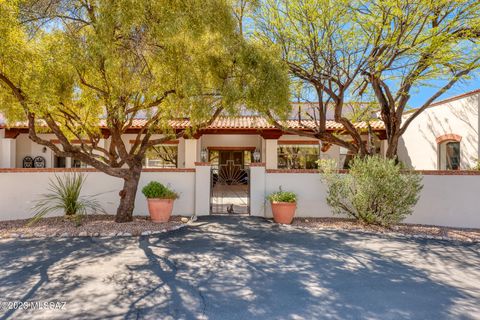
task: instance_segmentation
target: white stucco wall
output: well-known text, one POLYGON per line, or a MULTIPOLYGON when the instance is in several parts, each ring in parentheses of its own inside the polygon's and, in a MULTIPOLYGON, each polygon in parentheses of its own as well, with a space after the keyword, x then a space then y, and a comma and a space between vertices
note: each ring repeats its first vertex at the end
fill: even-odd
MULTIPOLYGON (((325 200, 326 193, 326 189, 320 180, 320 175, 317 173, 267 173, 265 180, 265 197, 270 194, 277 191, 281 187, 283 191, 291 191, 297 194, 297 206, 296 217, 331 217, 332 213, 325 200)), ((269 201, 265 201, 265 217, 271 217, 272 215, 269 201)))
MULTIPOLYGON (((420 199, 416 206, 412 215, 404 221, 410 223, 458 227, 471 228, 480 228, 480 210, 478 210, 478 190, 480 190, 480 175, 423 175, 423 181, 424 187, 421 193, 420 199)), ((298 200, 296 217, 332 217, 331 210, 326 202, 326 189, 320 180, 319 173, 267 173, 265 181, 265 194, 267 195, 278 190, 280 185, 284 191, 292 191, 298 194, 298 200)), ((268 202, 264 200, 265 215, 271 218, 271 208, 268 202)), ((252 204, 253 207, 260 204, 252 204)))
MULTIPOLYGON (((231 134, 208 134, 202 136, 198 139, 186 139, 182 138, 178 139, 178 168, 193 168, 195 162, 200 161, 200 153, 203 148, 225 147, 230 148, 241 148, 246 147, 259 149, 261 152, 261 162, 267 162, 268 168, 273 169, 277 168, 277 153, 278 141, 319 141, 314 139, 295 135, 282 135, 278 140, 274 139, 264 139, 258 134, 249 134, 245 135, 231 134)), ((46 168, 52 168, 54 164, 54 153, 47 147, 44 152, 44 147, 33 142, 29 139, 27 134, 22 133, 13 141, 16 148, 14 152, 15 164, 16 168, 21 168, 24 157, 29 156, 33 157, 42 156, 46 159, 46 168)), ((340 149, 338 146, 332 146, 328 151, 320 155, 321 158, 332 158, 338 160, 340 149)), ((128 152, 131 147, 130 141, 136 138, 136 134, 125 134, 122 137, 128 152)), ((56 136, 52 134, 40 134, 41 137, 48 140, 57 140, 56 136)), ((108 149, 111 138, 103 140, 103 146, 108 149)), ((7 167, 3 162, 0 158, 0 168, 7 167)), ((151 139, 156 139, 161 137, 161 135, 153 135, 151 139)), ((0 131, 0 146, 1 148, 3 139, 0 131)))
MULTIPOLYGON (((51 149, 45 147, 35 143, 29 139, 28 134, 21 134, 15 139, 16 143, 16 168, 22 168, 23 164, 23 159, 27 156, 34 158, 38 156, 44 157, 46 161, 46 167, 50 169, 53 165, 53 153, 51 149)), ((52 140, 58 139, 52 134, 39 134, 40 137, 47 140, 52 140)))
POLYGON ((480 93, 438 105, 430 107, 418 116, 408 127, 399 144, 398 153, 400 160, 410 167, 419 170, 434 170, 439 169, 438 158, 438 146, 436 140, 437 137, 447 134, 456 134, 462 137, 460 144, 461 160, 460 169, 466 169, 471 168, 479 157, 479 121, 480 93))
MULTIPOLYGON (((39 197, 39 195, 46 192, 49 184, 49 178, 54 178, 54 172, 14 172, 10 173, 0 172, 0 220, 21 219, 26 219, 32 217, 32 210, 33 200, 39 197)), ((191 215, 194 209, 195 191, 195 172, 143 172, 140 181, 135 203, 134 215, 148 215, 147 203, 141 191, 142 187, 152 180, 159 181, 175 190, 181 197, 175 201, 173 214, 178 215, 191 215)), ((93 195, 98 194, 97 198, 104 208, 109 214, 115 214, 119 201, 118 193, 122 189, 123 181, 118 178, 112 177, 100 172, 86 172, 87 178, 82 194, 87 195, 93 195)), ((56 173, 61 176, 63 172, 56 173)))
MULTIPOLYGON (((423 224, 470 228, 480 228, 480 212, 478 208, 478 190, 480 190, 480 175, 423 175, 424 187, 413 214, 407 218, 405 222, 423 224)), ((266 199, 267 195, 278 190, 281 185, 284 191, 294 191, 298 196, 296 217, 332 217, 332 212, 326 201, 326 187, 322 184, 319 174, 313 171, 306 173, 266 172, 264 167, 251 167, 251 196, 250 203, 252 215, 271 217, 271 207, 266 199)), ((199 215, 208 214, 209 206, 210 166, 197 166, 196 171, 169 171, 143 172, 141 178, 135 204, 134 215, 148 215, 147 204, 141 190, 149 181, 156 180, 168 185, 181 195, 174 205, 174 214, 190 216, 194 211, 199 215)), ((49 178, 53 178, 55 172, 0 172, 0 220, 21 219, 30 218, 33 214, 31 210, 34 200, 47 191, 49 178)), ((118 193, 122 187, 122 180, 99 172, 86 172, 87 180, 83 190, 84 195, 98 195, 98 199, 108 213, 114 214, 119 203, 118 193)))
POLYGON ((201 136, 201 148, 216 147, 250 147, 261 148, 261 139, 262 139, 260 135, 250 135, 228 134, 206 134, 201 136))

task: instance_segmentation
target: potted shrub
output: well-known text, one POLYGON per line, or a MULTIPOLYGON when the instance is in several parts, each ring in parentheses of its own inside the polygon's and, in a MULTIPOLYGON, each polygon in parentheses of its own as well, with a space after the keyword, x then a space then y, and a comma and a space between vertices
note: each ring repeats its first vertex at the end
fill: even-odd
POLYGON ((148 207, 151 220, 158 223, 163 222, 168 222, 170 218, 173 208, 174 200, 178 198, 178 194, 172 190, 160 183, 155 181, 152 181, 143 188, 142 192, 147 199, 148 203, 148 207))
POLYGON ((280 190, 269 195, 268 199, 271 203, 273 218, 276 223, 287 224, 291 224, 292 221, 295 214, 296 206, 296 194, 292 192, 283 191, 280 187, 280 190))

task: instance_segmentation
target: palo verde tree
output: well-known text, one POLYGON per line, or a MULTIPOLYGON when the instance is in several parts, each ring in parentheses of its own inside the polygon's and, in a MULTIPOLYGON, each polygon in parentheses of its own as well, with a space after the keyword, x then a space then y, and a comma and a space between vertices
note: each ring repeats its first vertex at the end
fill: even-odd
POLYGON ((149 149, 168 140, 190 135, 200 128, 209 124, 222 112, 235 112, 237 106, 241 105, 261 112, 268 109, 281 113, 288 109, 288 78, 282 63, 276 59, 273 53, 241 37, 230 6, 223 0, 190 0, 174 1, 152 0, 57 0, 36 1, 22 0, 0 1, 0 108, 9 122, 27 121, 30 139, 53 150, 56 155, 75 158, 107 174, 123 179, 124 183, 116 218, 117 222, 131 221, 135 196, 142 167, 142 160, 149 149), (137 118, 145 119, 131 145, 124 136, 137 118), (171 129, 171 119, 190 119, 190 127, 179 132, 171 129), (52 132, 61 144, 55 144, 42 137, 41 132, 52 132))
POLYGON ((358 93, 371 92, 379 106, 381 117, 385 124, 388 143, 386 154, 388 158, 395 158, 400 137, 416 117, 424 111, 432 103, 458 82, 468 77, 480 68, 480 2, 475 0, 406 0, 404 1, 358 1, 353 11, 354 15, 352 19, 360 26, 363 34, 369 36, 369 48, 368 63, 361 69, 364 80, 364 86, 358 93), (405 112, 410 110, 409 102, 412 95, 421 90, 433 85, 436 89, 421 105, 406 116, 405 112))
POLYGON ((276 126, 293 133, 312 137, 347 148, 352 152, 364 155, 370 153, 367 147, 362 141, 362 133, 355 126, 349 114, 353 110, 349 108, 347 113, 345 109, 346 103, 358 88, 360 77, 368 59, 368 41, 351 19, 352 11, 349 5, 351 1, 347 0, 334 1, 324 0, 266 0, 264 5, 257 10, 255 17, 256 37, 266 44, 278 48, 289 70, 296 87, 302 87, 311 88, 317 99, 316 105, 310 114, 316 125, 313 131, 295 130, 283 128, 278 116, 270 111, 269 116, 276 126), (327 114, 329 109, 334 111, 334 119, 344 126, 348 139, 327 131, 327 114))
MULTIPOLYGON (((348 148, 352 152, 364 155, 369 153, 368 147, 361 140, 361 131, 356 128, 345 107, 345 101, 363 101, 376 106, 385 125, 388 143, 387 157, 395 158, 399 139, 413 120, 440 96, 479 67, 480 54, 478 40, 480 33, 479 2, 472 0, 451 1, 411 0, 400 1, 394 0, 267 0, 256 14, 256 33, 258 38, 266 44, 278 47, 293 79, 313 89, 318 100, 313 117, 317 125, 313 133, 295 132, 348 148), (412 93, 425 85, 432 85, 433 80, 435 84, 442 83, 441 87, 406 119, 405 113, 410 107, 408 103, 412 93), (333 108, 335 120, 343 125, 348 139, 326 132, 327 108, 333 108)), ((271 112, 270 117, 277 126, 282 127, 277 117, 271 112)), ((361 110, 365 104, 358 104, 361 110)), ((361 114, 362 110, 353 113, 361 114)))

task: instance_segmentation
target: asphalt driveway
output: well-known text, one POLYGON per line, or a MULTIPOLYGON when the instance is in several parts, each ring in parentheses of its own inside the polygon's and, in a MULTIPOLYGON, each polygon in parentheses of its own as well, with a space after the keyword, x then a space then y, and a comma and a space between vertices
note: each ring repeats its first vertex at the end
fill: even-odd
POLYGON ((158 236, 113 239, 89 238, 37 240, 0 240, 0 301, 57 302, 56 309, 43 309, 3 310, 0 319, 118 319, 398 319, 480 319, 480 244, 461 244, 444 241, 419 240, 385 237, 352 232, 310 231, 278 226, 259 218, 208 217, 198 221, 196 225, 158 236))

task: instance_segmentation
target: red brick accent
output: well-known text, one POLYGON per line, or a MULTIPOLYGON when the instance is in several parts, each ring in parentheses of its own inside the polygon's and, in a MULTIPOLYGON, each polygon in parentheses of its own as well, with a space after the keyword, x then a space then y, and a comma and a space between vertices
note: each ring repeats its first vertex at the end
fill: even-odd
MULTIPOLYGON (((405 172, 412 172, 417 173, 423 175, 446 175, 453 176, 457 175, 466 176, 464 175, 471 176, 480 176, 480 171, 474 170, 414 170, 405 172)), ((267 169, 265 173, 300 173, 319 174, 319 170, 315 169, 267 169)), ((348 170, 340 170, 337 172, 344 174, 348 173, 348 170)))
POLYGON ((252 162, 251 164, 250 162, 250 167, 265 167, 266 165, 266 163, 262 162, 252 162))
POLYGON ((415 172, 424 175, 457 175, 480 176, 480 171, 474 170, 417 170, 413 172, 415 172))
POLYGON ((278 145, 318 145, 320 144, 320 140, 279 140, 278 143, 278 145))
POLYGON ((16 139, 20 133, 20 131, 13 129, 14 130, 10 129, 6 129, 5 132, 5 138, 8 139, 16 139))
POLYGON ((237 147, 233 147, 217 146, 219 147, 212 146, 208 146, 207 148, 208 150, 221 151, 242 151, 246 150, 249 151, 253 151, 257 148, 253 146, 237 147))
POLYGON ((194 162, 195 166, 211 166, 211 163, 209 162, 195 162, 195 164, 194 162))
POLYGON ((100 171, 94 168, 0 168, 0 173, 27 173, 48 172, 98 172, 100 171))
POLYGON ((449 134, 445 134, 437 137, 436 140, 437 144, 448 141, 454 141, 459 142, 462 140, 462 136, 456 134, 450 133, 449 134))
POLYGON ((451 102, 457 100, 474 95, 480 93, 480 89, 476 89, 478 90, 475 90, 465 93, 438 101, 431 104, 430 105, 429 107, 435 106, 451 102))
POLYGON ((142 169, 142 172, 195 172, 195 169, 193 168, 146 168, 142 169))
MULTIPOLYGON (((81 144, 81 141, 77 139, 69 141, 71 144, 81 144)), ((59 144, 61 143, 59 139, 51 139, 50 142, 55 144, 59 144)), ((88 144, 90 142, 87 140, 83 141, 88 144)))
MULTIPOLYGON (((56 173, 61 172, 102 172, 94 168, 0 168, 0 173, 29 173, 48 172, 52 172, 56 173)), ((195 168, 144 168, 141 172, 195 172, 195 168)))
MULTIPOLYGON (((161 144, 169 145, 174 145, 179 144, 179 141, 177 140, 168 140, 170 141, 165 141, 160 144, 163 145, 161 144)), ((129 140, 130 145, 131 144, 134 144, 136 140, 129 140)))
POLYGON ((315 169, 266 169, 266 173, 312 173, 319 174, 319 170, 315 169))

